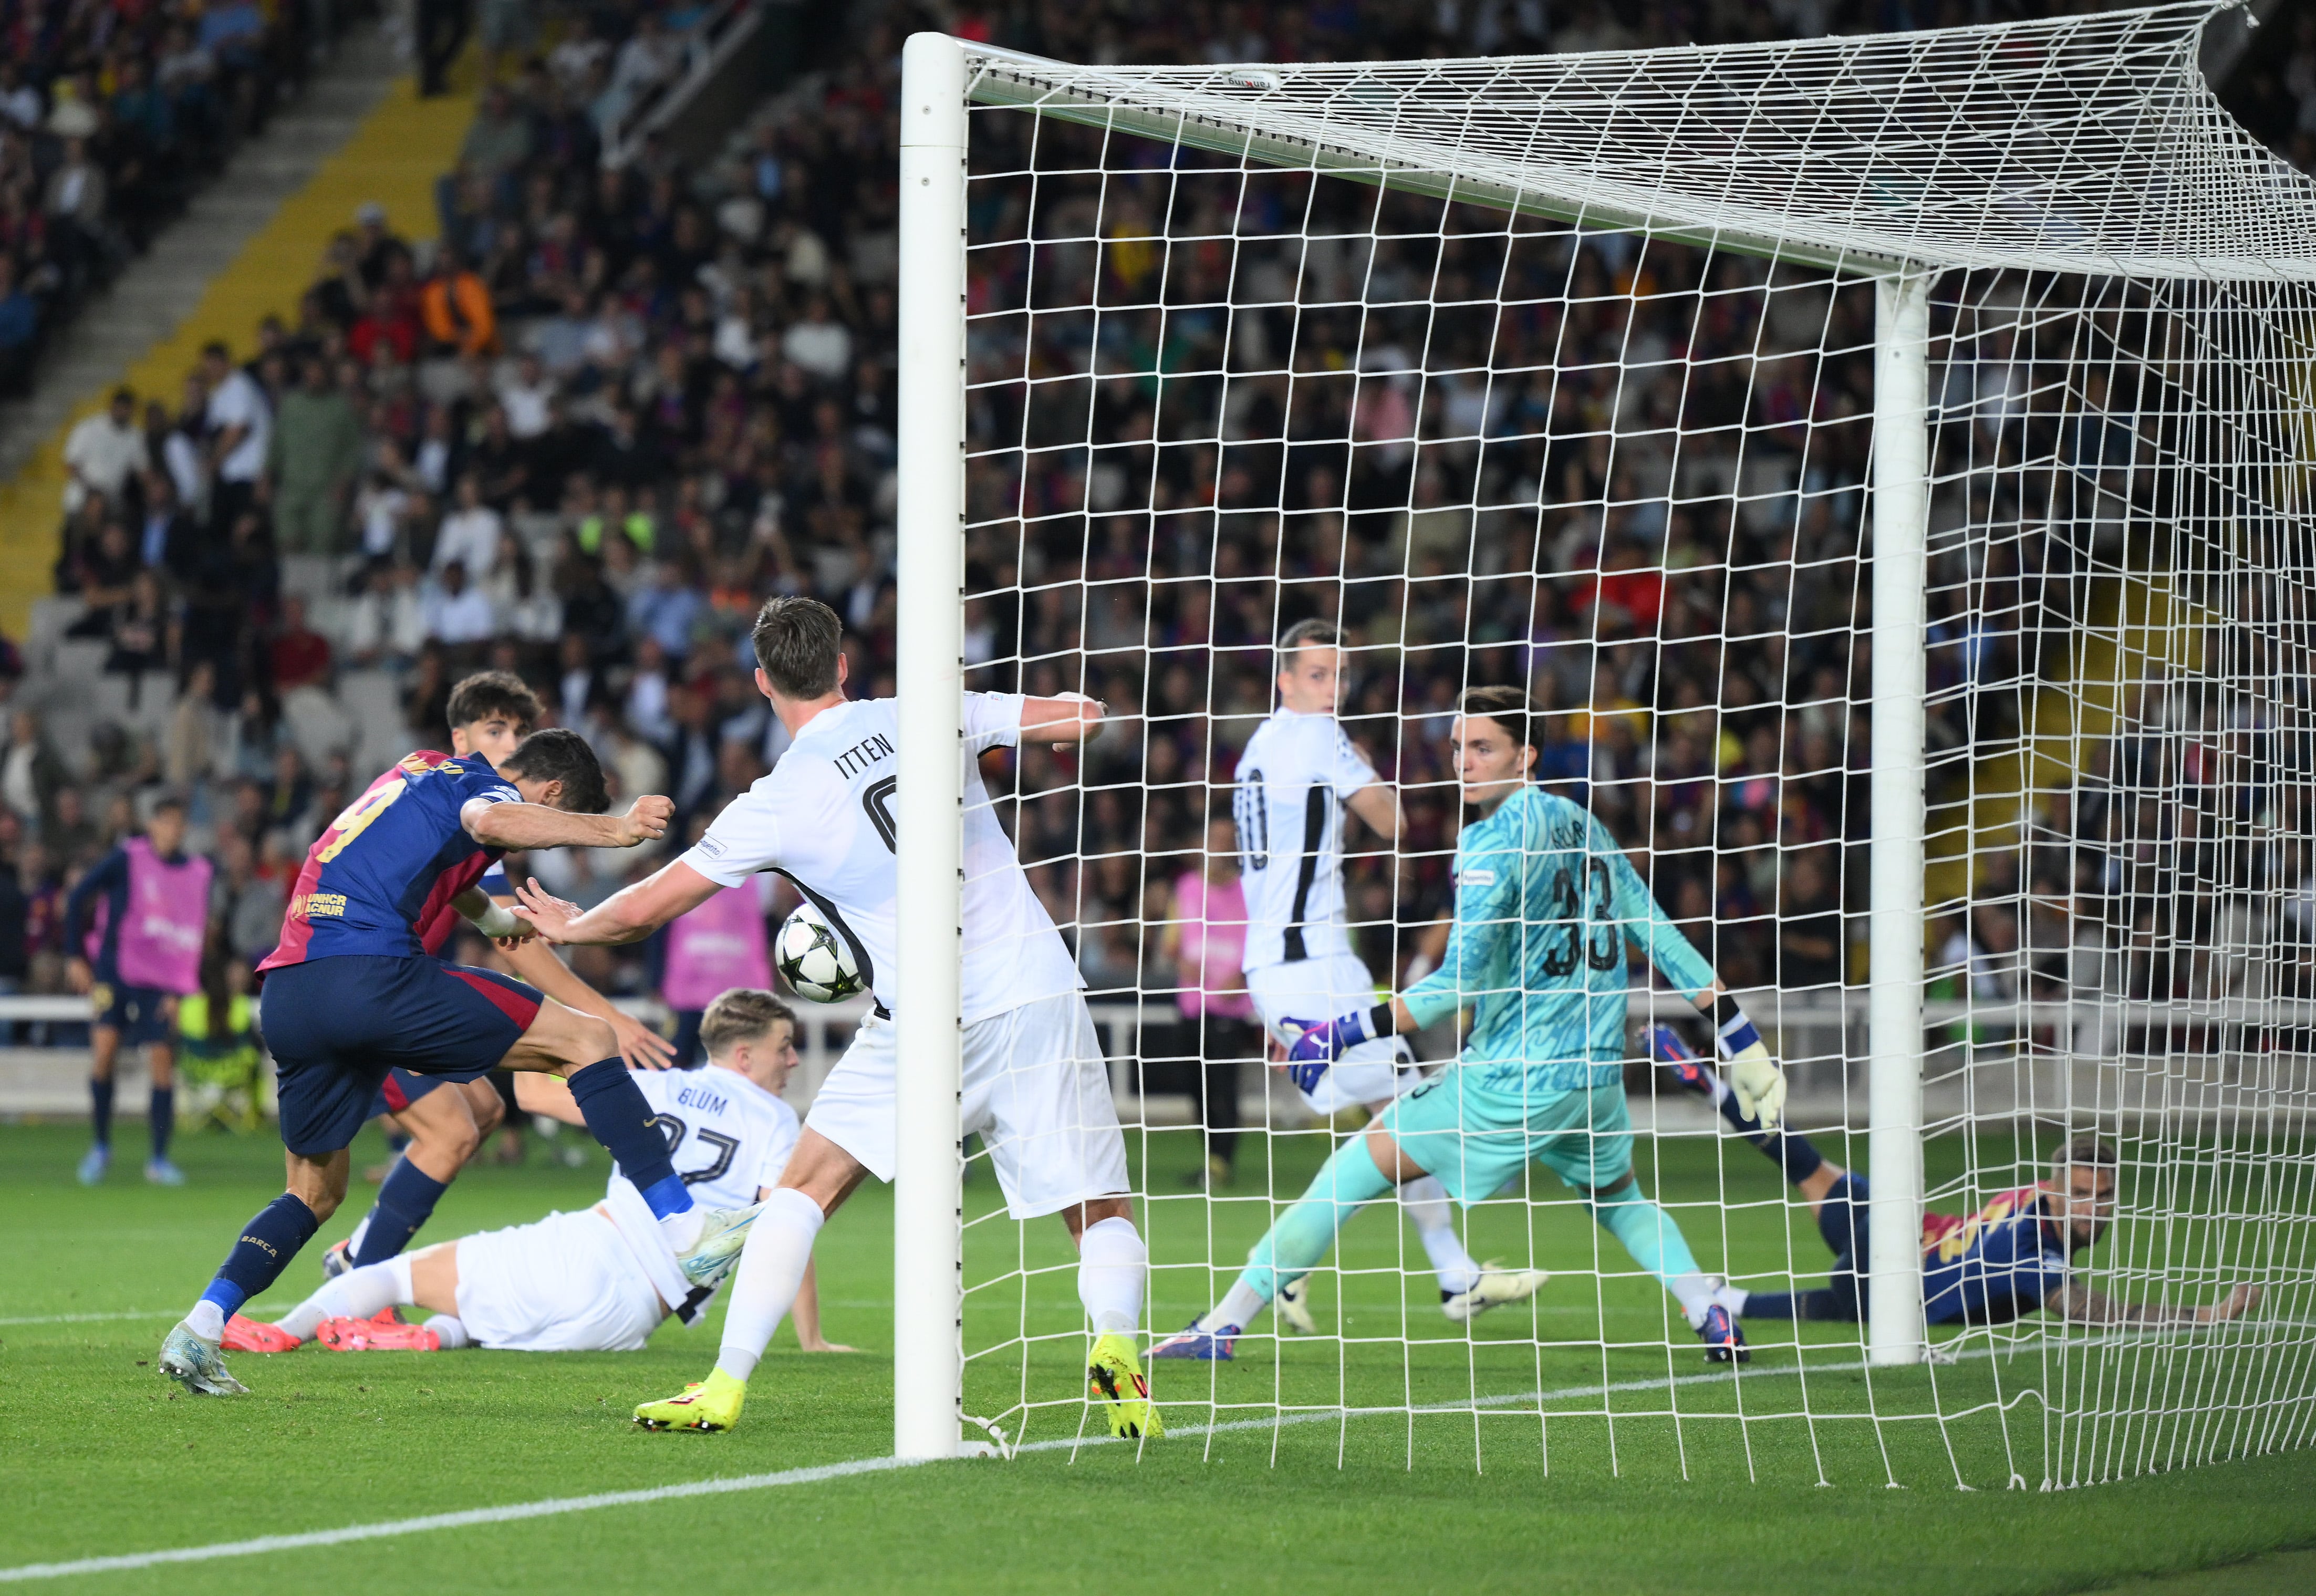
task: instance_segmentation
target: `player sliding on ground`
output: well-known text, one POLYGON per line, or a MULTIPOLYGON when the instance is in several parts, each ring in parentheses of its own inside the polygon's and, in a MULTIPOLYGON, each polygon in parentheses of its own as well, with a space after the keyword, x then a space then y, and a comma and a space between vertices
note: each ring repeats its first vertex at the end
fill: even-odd
POLYGON ((1388 1108, 1364 1134, 1343 1145, 1253 1250, 1248 1267, 1216 1308, 1153 1350, 1153 1357, 1225 1360, 1258 1312, 1325 1257, 1349 1215, 1395 1186, 1432 1175, 1467 1208, 1487 1198, 1534 1160, 1554 1171, 1642 1267, 1674 1295, 1713 1361, 1744 1360, 1743 1339, 1671 1217, 1641 1192, 1631 1162, 1632 1125, 1621 1082, 1626 1015, 1626 943, 1643 951, 1675 990, 1713 1016, 1745 1105, 1774 1127, 1779 1120, 1786 1083, 1750 1021, 1653 899, 1605 826, 1579 806, 1532 786, 1534 706, 1519 688, 1468 690, 1449 736, 1464 799, 1481 813, 1456 843, 1455 920, 1442 966, 1396 998, 1318 1021, 1288 1021, 1288 1061, 1309 1089, 1350 1047, 1434 1023, 1469 1005, 1476 1013, 1459 1059, 1388 1108))
POLYGON ((718 1275, 739 1249, 754 1210, 711 1211, 695 1205, 607 1024, 495 972, 439 962, 426 952, 418 934, 437 905, 446 900, 489 937, 526 937, 529 927, 473 885, 504 850, 564 845, 630 847, 664 834, 672 807, 664 797, 640 797, 624 816, 604 816, 605 781, 592 749, 576 733, 555 728, 527 737, 495 772, 483 759, 408 759, 333 820, 302 869, 287 907, 281 942, 264 963, 260 1020, 277 1065, 280 1130, 286 1147, 287 1191, 247 1223, 194 1308, 164 1340, 159 1368, 195 1394, 244 1393, 219 1355, 223 1329, 245 1301, 267 1289, 344 1198, 351 1143, 394 1066, 465 1082, 497 1067, 564 1074, 591 1130, 612 1154, 664 1227, 684 1275, 697 1283, 718 1275))
MULTIPOLYGON (((330 1281, 275 1324, 229 1320, 224 1344, 229 1350, 279 1353, 314 1341, 333 1351, 492 1349, 538 1351, 639 1350, 667 1316, 696 1324, 705 1314, 717 1282, 688 1279, 643 1198, 623 1174, 614 1172, 602 1202, 580 1213, 553 1213, 539 1222, 460 1238, 352 1271, 330 1281), (434 1311, 423 1324, 400 1324, 389 1311, 405 1305, 434 1311)), ((636 1083, 654 1110, 678 1172, 702 1205, 736 1208, 769 1196, 797 1141, 797 1117, 777 1095, 797 1063, 794 1013, 768 991, 738 988, 718 996, 701 1021, 706 1067, 637 1074, 636 1083)), ((535 1072, 517 1077, 521 1107, 575 1124, 583 1119, 565 1083, 535 1072)), ((841 1351, 820 1337, 815 1286, 808 1270, 796 1306, 796 1330, 805 1351, 841 1351)))
MULTIPOLYGON (((2258 1286, 2238 1283, 2219 1303, 2193 1307, 2117 1302, 2073 1279, 2073 1255, 2096 1244, 2113 1221, 2118 1161, 2115 1146, 2097 1136, 2080 1136, 2059 1149, 2044 1181, 1998 1195, 1968 1217, 1925 1212, 1921 1232, 1925 1322, 1929 1324, 2001 1324, 2044 1309, 2071 1322, 2098 1325, 2223 1323, 2256 1307, 2263 1294, 2258 1286)), ((1768 1292, 1725 1286, 1715 1297, 1741 1318, 1859 1323, 1866 1317, 1871 1208, 1866 1180, 1828 1159, 1799 1132, 1766 1127, 1670 1027, 1658 1026, 1650 1030, 1651 1051, 1690 1090, 1712 1097, 1723 1117, 1777 1166, 1809 1204, 1822 1236, 1835 1257, 1826 1287, 1795 1292, 1768 1292)))
MULTIPOLYGON (((898 729, 892 700, 847 700, 841 623, 829 608, 807 598, 774 598, 762 609, 753 634, 758 685, 795 741, 771 773, 730 804, 682 858, 583 914, 527 882, 518 887, 523 913, 551 942, 629 943, 768 868, 787 876, 847 942, 877 1005, 817 1093, 796 1151, 741 1257, 716 1369, 680 1396, 638 1406, 637 1421, 655 1426, 723 1431, 738 1421, 751 1373, 797 1291, 822 1224, 870 1173, 886 1181, 895 1174, 895 1061, 891 1005, 906 998, 893 986, 898 888, 891 811, 898 729)), ((1077 744, 1099 728, 1102 707, 1090 700, 966 692, 964 800, 963 1128, 982 1137, 1015 1219, 1060 1213, 1080 1251, 1078 1291, 1095 1333, 1088 1356, 1089 1388, 1118 1436, 1157 1435, 1161 1426, 1135 1352, 1149 1255, 1131 1217, 1127 1166, 1103 1057, 1073 959, 1033 891, 983 789, 976 757, 1028 738, 1077 744)))
MULTIPOLYGON (((1395 844, 1404 827, 1397 796, 1351 744, 1337 719, 1345 661, 1339 629, 1323 620, 1300 621, 1282 638, 1276 683, 1280 707, 1253 734, 1237 764, 1234 801, 1248 924, 1243 967, 1248 990, 1266 1027, 1276 1032, 1289 1015, 1324 1015, 1373 1001, 1376 983, 1350 941, 1343 883, 1343 813, 1356 816, 1387 843, 1395 844)), ((1403 1184, 1398 1196, 1437 1273, 1444 1313, 1458 1322, 1533 1294, 1547 1278, 1542 1271, 1482 1270, 1465 1250, 1440 1181, 1427 1175, 1403 1184)), ((1306 1101, 1322 1116, 1359 1106, 1375 1112, 1422 1081, 1406 1039, 1387 1034, 1355 1045, 1303 1091, 1306 1101)), ((1276 1304, 1282 1323, 1303 1334, 1317 1331, 1298 1280, 1282 1284, 1276 1304)))
MULTIPOLYGON (((427 1220, 449 1186, 503 1118, 503 1103, 490 1080, 458 1081, 396 1066, 379 1084, 370 1117, 387 1116, 410 1141, 385 1174, 373 1206, 350 1235, 329 1249, 323 1260, 325 1277, 387 1260, 403 1250, 427 1220)), ((459 680, 446 700, 450 753, 423 750, 380 775, 362 797, 405 779, 404 768, 411 760, 437 764, 446 758, 479 759, 497 769, 533 730, 542 708, 532 690, 509 672, 482 672, 459 680)), ((628 1062, 658 1066, 673 1059, 673 1046, 618 1009, 565 966, 549 948, 530 940, 503 944, 502 955, 515 976, 570 1009, 601 1019, 613 1029, 615 1047, 628 1062)), ((437 894, 413 926, 422 948, 431 956, 445 959, 461 917, 447 894, 437 894)), ((503 878, 493 868, 476 884, 487 891, 503 878)), ((309 850, 309 860, 334 840, 325 835, 309 850)), ((512 903, 510 893, 493 901, 512 903)))

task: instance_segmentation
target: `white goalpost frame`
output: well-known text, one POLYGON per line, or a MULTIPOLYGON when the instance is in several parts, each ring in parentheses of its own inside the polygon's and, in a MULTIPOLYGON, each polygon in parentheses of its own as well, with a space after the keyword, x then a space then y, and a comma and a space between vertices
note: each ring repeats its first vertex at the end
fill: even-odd
POLYGON ((904 902, 897 917, 896 1114, 895 1203, 895 1451, 904 1460, 953 1457, 960 1450, 963 1285, 961 1073, 963 628, 965 470, 965 54, 953 39, 920 32, 905 42, 902 96, 898 387, 897 630, 896 863, 904 902))
POLYGON ((1924 1310, 1919 1237, 1924 1204, 1921 1082, 1926 799, 1924 744, 1926 555, 1929 515, 1929 301, 1931 273, 1885 275, 1876 281, 1872 511, 1874 563, 1869 1019, 1869 1145, 1871 1163, 1868 1360, 1875 1365, 1910 1365, 1924 1356, 1924 1310))
MULTIPOLYGON (((1929 1354, 1923 1279, 1927 906, 1933 424, 1954 416, 1931 406, 1931 296, 1943 273, 2018 270, 2124 280, 2311 281, 2316 250, 2275 243, 2306 225, 2288 195, 2223 239, 2155 247, 2128 199, 2114 241, 2077 245, 2059 203, 2047 224, 2009 198, 1880 215, 1831 216, 1821 197, 1647 188, 1614 167, 1528 166, 1476 155, 1465 174, 1460 137, 1373 126, 1386 99, 1341 94, 1346 140, 1332 143, 1307 97, 1256 112, 1237 95, 1269 99, 1294 67, 1217 67, 1189 85, 1189 69, 1082 68, 935 34, 914 34, 904 47, 901 115, 896 692, 899 700, 898 1161, 895 1186, 895 1454, 914 1460, 960 1453, 965 1363, 960 1050, 962 693, 965 681, 968 99, 1266 166, 1334 174, 1572 224, 1630 231, 1825 270, 1848 283, 1874 282, 1872 443, 1866 498, 1873 564, 1866 1068, 1873 1226, 1863 1354, 1872 1368, 1921 1364, 1929 1354)), ((2192 151, 2196 127, 2172 110, 2167 135, 2192 151)), ((1837 170, 1829 189, 1853 178, 1872 192, 1873 176, 1837 170)), ((1440 106, 1409 96, 1412 123, 1440 106)), ((1885 36, 1853 42, 1895 50, 1903 40, 1885 36)), ((1911 131, 1885 120, 1879 131, 1901 141, 1911 131)), ((2126 127, 2117 147, 2143 156, 2126 127)))

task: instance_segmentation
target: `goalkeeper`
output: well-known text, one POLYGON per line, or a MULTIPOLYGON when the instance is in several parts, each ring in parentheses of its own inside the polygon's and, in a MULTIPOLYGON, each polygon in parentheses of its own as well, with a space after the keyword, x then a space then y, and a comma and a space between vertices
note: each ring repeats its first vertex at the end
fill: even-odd
POLYGON ((1772 1128, 1780 1121, 1786 1083, 1754 1028, 1702 958, 1667 918, 1606 828, 1582 807, 1532 786, 1534 706, 1520 688, 1488 687, 1465 691, 1449 740, 1465 800, 1481 813, 1456 843, 1455 921, 1442 967, 1391 1001, 1320 1022, 1287 1021, 1288 1065, 1305 1092, 1346 1049, 1376 1037, 1419 1030, 1469 1005, 1476 1013, 1461 1058, 1382 1112, 1364 1135, 1343 1145, 1254 1249, 1248 1266, 1217 1307, 1153 1350, 1155 1357, 1224 1360, 1253 1316, 1327 1254, 1344 1219, 1393 1187, 1431 1174, 1467 1208, 1491 1195, 1532 1160, 1552 1168, 1635 1261, 1678 1299, 1712 1362, 1744 1361, 1742 1334, 1670 1216, 1641 1191, 1631 1164, 1632 1125, 1621 1083, 1626 1021, 1626 942, 1641 950, 1673 987, 1713 1019, 1744 1107, 1772 1128))

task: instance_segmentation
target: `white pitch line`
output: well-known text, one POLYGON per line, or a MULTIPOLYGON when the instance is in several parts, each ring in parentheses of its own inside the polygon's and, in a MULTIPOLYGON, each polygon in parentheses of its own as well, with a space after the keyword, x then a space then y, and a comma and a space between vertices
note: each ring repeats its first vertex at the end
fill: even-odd
MULTIPOLYGON (((0 1318, 0 1327, 172 1318, 182 1317, 183 1309, 164 1310, 129 1310, 115 1312, 56 1315, 0 1318)), ((245 1306, 252 1318, 279 1311, 286 1313, 287 1307, 280 1305, 256 1304, 245 1306)))
MULTIPOLYGON (((462 1511, 344 1528, 62 1562, 0 1567, 0 1584, 227 1558, 696 1497, 790 1486, 915 1467, 922 1461, 882 1457, 796 1469, 462 1511)), ((1725 1370, 1617 1382, 1601 1382, 1408 1408, 1316 1409, 1170 1430, 1169 1436, 1180 1439, 1370 1418, 1463 1413, 1480 1406, 1492 1408, 1759 1379, 1859 1371, 1869 1366, 1862 1360, 1725 1370)), ((1064 1437, 1016 1447, 1014 1456, 1122 1444, 1118 1437, 1064 1437)), ((1955 1359, 1991 1359, 2004 1350, 1991 1346, 1952 1352, 1955 1359)), ((2061 1344, 2080 1347, 2129 1336, 2069 1337, 2061 1344)), ((1589 1417, 1580 1410, 1545 1417, 1589 1417)))

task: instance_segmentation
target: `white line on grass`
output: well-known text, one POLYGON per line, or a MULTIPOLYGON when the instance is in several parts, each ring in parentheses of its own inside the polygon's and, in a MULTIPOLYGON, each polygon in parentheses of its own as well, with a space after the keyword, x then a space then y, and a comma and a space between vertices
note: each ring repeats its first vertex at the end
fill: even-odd
MULTIPOLYGON (((370 1524, 193 1547, 0 1568, 0 1583, 13 1583, 240 1556, 700 1496, 798 1485, 915 1467, 916 1461, 884 1457, 804 1468, 470 1510, 370 1524)), ((1726 1371, 1519 1393, 1413 1409, 1417 1413, 1460 1413, 1476 1405, 1492 1407, 1733 1380, 1735 1373, 1726 1371)), ((1332 1408, 1185 1427, 1169 1432, 1181 1438, 1407 1413, 1407 1408, 1369 1409, 1332 1408)), ((1020 1446, 1016 1454, 1045 1453, 1078 1448, 1119 1444, 1116 1437, 1065 1437, 1020 1446)), ((1750 1371, 1748 1378, 1801 1373, 1800 1366, 1750 1371)), ((1862 1369, 1863 1362, 1815 1366, 1812 1373, 1862 1369)))
MULTIPOLYGON (((316 1531, 62 1562, 0 1567, 0 1584, 227 1558, 696 1497, 806 1485, 918 1467, 920 1461, 882 1457, 796 1469, 470 1510, 316 1531)), ((1530 1403, 1542 1404, 1629 1393, 1812 1374, 1858 1372, 1869 1366, 1861 1360, 1719 1371, 1617 1382, 1601 1382, 1413 1407, 1313 1409, 1171 1430, 1169 1435, 1180 1439, 1369 1418, 1453 1413, 1530 1403)), ((1019 1446, 1016 1456, 1121 1444, 1117 1437, 1064 1437, 1019 1446)), ((1991 1359, 2005 1349, 1989 1345, 1946 1353, 1955 1359, 1991 1359)), ((2128 1333, 2067 1339, 2067 1344, 2079 1346, 2137 1338, 2128 1333)), ((1548 1417, 1590 1417, 1581 1410, 1548 1417)))
MULTIPOLYGON (((129 1310, 114 1312, 55 1315, 0 1318, 0 1327, 174 1318, 182 1317, 183 1309, 164 1310, 129 1310)), ((255 1304, 245 1306, 252 1318, 279 1311, 286 1313, 287 1307, 281 1305, 255 1304)))

